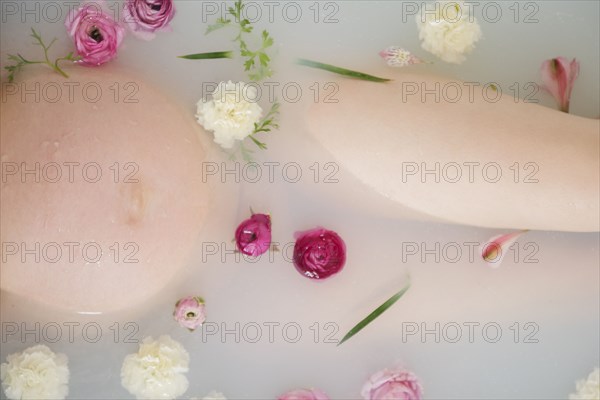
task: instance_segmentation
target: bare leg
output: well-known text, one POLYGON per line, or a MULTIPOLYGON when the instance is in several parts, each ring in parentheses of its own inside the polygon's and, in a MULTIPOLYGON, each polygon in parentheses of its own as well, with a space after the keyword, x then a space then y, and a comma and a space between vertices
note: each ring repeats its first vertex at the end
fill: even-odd
MULTIPOLYGON (((599 205, 599 144, 600 122, 563 113, 533 104, 516 103, 505 94, 497 103, 484 99, 481 87, 469 99, 468 88, 458 81, 464 93, 457 102, 451 103, 432 94, 422 97, 422 85, 431 90, 438 81, 442 87, 452 81, 424 75, 402 74, 395 81, 385 84, 348 80, 340 80, 339 103, 318 102, 310 108, 308 117, 309 129, 336 159, 366 184, 385 196, 419 212, 457 223, 487 227, 574 231, 598 231, 600 222, 599 205)), ((487 96, 493 98, 493 90, 489 88, 487 96)))

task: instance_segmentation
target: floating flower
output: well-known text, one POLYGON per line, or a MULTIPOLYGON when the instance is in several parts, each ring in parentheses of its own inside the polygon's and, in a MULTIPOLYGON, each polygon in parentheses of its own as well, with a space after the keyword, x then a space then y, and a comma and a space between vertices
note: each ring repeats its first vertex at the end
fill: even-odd
POLYGON ((570 62, 565 57, 557 57, 543 62, 541 68, 541 72, 543 84, 543 88, 553 96, 557 102, 561 111, 569 113, 570 99, 574 83, 579 74, 580 66, 579 62, 574 59, 570 62))
POLYGON ((449 63, 459 64, 465 61, 465 55, 470 53, 474 48, 476 43, 482 36, 480 27, 474 16, 470 15, 469 8, 465 6, 464 1, 450 1, 446 0, 434 2, 435 10, 431 9, 429 5, 423 5, 421 10, 416 19, 422 48, 449 63))
POLYGON ((166 29, 173 18, 175 14, 175 8, 172 0, 126 0, 124 7, 123 19, 131 31, 134 35, 145 40, 150 40, 154 38, 156 30, 166 29))
POLYGON ((121 380, 123 387, 138 399, 173 399, 179 397, 187 390, 189 383, 184 374, 188 372, 190 358, 188 353, 181 344, 177 342, 167 335, 162 335, 157 341, 150 337, 144 338, 137 353, 129 354, 124 360, 121 371, 121 380))
POLYGON ((321 228, 317 228, 296 235, 296 242, 294 248, 293 261, 296 268, 300 273, 309 278, 316 279, 324 279, 338 272, 343 268, 346 258, 346 250, 345 243, 337 233, 321 228))
POLYGON ((290 391, 278 397, 278 400, 329 400, 329 397, 325 393, 320 390, 316 389, 300 389, 296 390, 290 391))
POLYGON ((173 314, 175 320, 183 327, 192 331, 194 330, 203 324, 206 318, 204 301, 201 297, 193 296, 189 296, 179 300, 176 304, 173 314))
POLYGON ((386 400, 390 399, 407 400, 420 400, 422 396, 423 391, 417 377, 411 372, 403 369, 398 368, 392 370, 386 369, 379 371, 372 375, 369 379, 363 386, 361 394, 365 400, 386 400))
POLYGON ((204 400, 227 400, 223 393, 215 391, 211 391, 211 392, 201 399, 204 400))
POLYGON ((76 48, 76 52, 81 58, 81 62, 88 65, 100 65, 109 61, 115 58, 117 53, 117 49, 122 42, 125 32, 124 28, 117 23, 109 14, 95 3, 88 3, 77 9, 71 10, 67 16, 65 23, 68 33, 73 38, 76 48))
POLYGON ((507 234, 499 235, 490 238, 481 248, 481 255, 483 260, 487 262, 490 267, 497 268, 499 266, 511 245, 522 235, 529 230, 523 230, 507 234))
POLYGON ((235 239, 238 250, 242 253, 249 256, 256 257, 260 256, 268 250, 271 244, 271 220, 269 215, 263 214, 253 214, 251 218, 247 219, 240 224, 236 230, 235 235, 235 239))
POLYGON ((35 345, 19 353, 12 354, 7 357, 7 363, 0 364, 0 377, 4 391, 8 399, 14 400, 23 399, 65 399, 68 394, 68 383, 69 379, 68 358, 63 354, 57 354, 53 352, 45 345, 35 345))
POLYGON ((597 366, 589 375, 586 379, 581 380, 576 383, 576 387, 577 393, 569 395, 569 400, 595 400, 600 399, 600 370, 597 366))
POLYGON ((188 400, 227 400, 223 393, 216 391, 212 391, 203 397, 201 399, 197 397, 193 397, 188 400))
POLYGON ((262 113, 262 109, 257 103, 257 91, 255 87, 242 82, 235 83, 229 81, 220 83, 212 94, 212 100, 200 100, 197 104, 196 119, 206 129, 214 132, 215 142, 225 148, 232 148, 236 140, 243 140, 254 132, 255 126, 260 120, 262 113))
POLYGON ((379 52, 380 56, 385 59, 388 65, 394 67, 404 67, 410 65, 426 63, 408 51, 402 48, 395 46, 391 46, 386 49, 379 52))

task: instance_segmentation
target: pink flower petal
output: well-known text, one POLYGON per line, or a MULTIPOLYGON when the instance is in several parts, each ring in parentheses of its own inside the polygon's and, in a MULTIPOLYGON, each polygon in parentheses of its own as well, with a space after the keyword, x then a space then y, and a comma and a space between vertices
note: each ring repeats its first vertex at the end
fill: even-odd
POLYGON ((363 386, 361 393, 364 400, 386 400, 390 399, 407 400, 420 400, 423 394, 423 390, 416 375, 409 371, 402 368, 396 368, 392 369, 384 369, 373 374, 363 386))
POLYGON ((383 59, 385 59, 388 65, 394 67, 403 67, 416 64, 421 64, 426 62, 413 55, 412 53, 402 48, 395 46, 391 46, 383 50, 378 53, 383 59))
POLYGON ((507 234, 498 235, 491 238, 481 248, 481 255, 483 260, 487 262, 490 267, 494 268, 498 268, 510 247, 517 239, 529 230, 523 230, 507 234))
POLYGON ((578 76, 580 68, 579 62, 574 59, 570 63, 565 57, 558 57, 556 58, 547 60, 542 63, 541 69, 542 87, 554 97, 561 111, 565 112, 569 111, 570 100, 575 80, 578 76))
POLYGON ((300 390, 295 390, 287 392, 279 396, 277 400, 329 400, 329 397, 323 391, 316 389, 298 389, 300 390))

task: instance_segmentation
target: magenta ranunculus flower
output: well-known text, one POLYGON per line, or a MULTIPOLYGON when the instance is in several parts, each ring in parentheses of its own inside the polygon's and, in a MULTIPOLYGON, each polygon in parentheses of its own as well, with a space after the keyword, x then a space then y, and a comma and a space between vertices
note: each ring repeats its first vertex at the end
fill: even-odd
POLYGON ((278 400, 329 400, 329 396, 320 390, 316 389, 300 389, 296 390, 290 391, 278 397, 278 400))
POLYGON ((578 76, 580 68, 579 62, 574 59, 570 62, 564 57, 558 57, 556 58, 547 60, 542 63, 541 72, 543 84, 543 88, 547 90, 556 100, 561 111, 569 113, 569 108, 571 95, 575 80, 578 76))
POLYGON ((338 272, 343 268, 346 258, 346 250, 345 243, 337 233, 321 228, 310 230, 296 234, 296 242, 294 248, 293 261, 296 268, 300 273, 309 278, 316 279, 324 279, 338 272))
POLYGON ((89 65, 97 66, 105 63, 115 58, 117 53, 117 49, 122 42, 125 32, 124 28, 117 23, 110 15, 108 11, 104 10, 98 3, 84 3, 82 7, 70 11, 65 21, 65 25, 68 33, 73 39, 76 47, 76 52, 81 58, 80 62, 89 65))
POLYGON ((362 388, 361 394, 365 400, 421 400, 423 391, 417 377, 412 372, 399 368, 391 370, 387 369, 379 371, 372 375, 362 388))
POLYGON ((135 36, 146 40, 150 40, 154 38, 157 30, 165 29, 173 18, 175 14, 175 8, 172 0, 126 0, 123 15, 124 21, 135 36))
POLYGON ((254 214, 249 218, 241 223, 236 230, 235 235, 235 239, 238 250, 242 253, 249 256, 258 257, 267 251, 271 244, 271 220, 269 215, 263 214, 254 214))
POLYGON ((205 306, 204 301, 201 297, 195 296, 189 296, 179 300, 176 304, 173 314, 175 320, 182 326, 192 331, 202 325, 206 319, 205 306))

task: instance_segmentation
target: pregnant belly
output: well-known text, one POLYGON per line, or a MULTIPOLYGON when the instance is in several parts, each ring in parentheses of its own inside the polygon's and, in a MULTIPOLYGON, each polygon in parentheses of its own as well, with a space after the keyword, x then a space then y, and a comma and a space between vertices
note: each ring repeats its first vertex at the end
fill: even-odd
POLYGON ((107 312, 139 304, 160 290, 185 265, 205 220, 210 192, 201 179, 201 165, 205 156, 193 118, 184 114, 159 92, 135 78, 114 70, 74 68, 68 81, 54 73, 41 71, 20 81, 16 86, 7 86, 2 96, 1 133, 2 178, 1 187, 1 232, 2 240, 1 289, 62 309, 80 312, 107 312), (69 95, 67 81, 75 88, 69 95))

